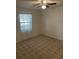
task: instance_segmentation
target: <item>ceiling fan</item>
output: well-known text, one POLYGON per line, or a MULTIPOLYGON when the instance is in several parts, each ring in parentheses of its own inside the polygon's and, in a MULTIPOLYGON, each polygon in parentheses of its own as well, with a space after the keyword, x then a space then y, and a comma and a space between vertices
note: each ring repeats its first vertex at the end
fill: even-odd
POLYGON ((55 2, 51 3, 53 2, 50 3, 45 0, 41 0, 40 3, 35 4, 34 7, 38 7, 36 8, 42 7, 40 8, 45 9, 51 6, 52 5, 56 5, 56 3, 55 2))

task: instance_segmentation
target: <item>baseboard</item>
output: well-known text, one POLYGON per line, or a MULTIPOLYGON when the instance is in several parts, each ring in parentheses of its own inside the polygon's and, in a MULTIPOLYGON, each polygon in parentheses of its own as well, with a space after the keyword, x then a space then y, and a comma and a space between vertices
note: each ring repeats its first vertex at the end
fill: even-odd
POLYGON ((41 34, 37 35, 26 39, 24 39, 20 41, 15 43, 19 43, 30 39, 35 38, 41 36, 41 34))
POLYGON ((58 40, 63 41, 63 40, 58 39, 47 35, 41 34, 34 36, 23 40, 15 43, 18 43, 31 39, 41 36, 44 36, 49 38, 58 40))
POLYGON ((54 37, 49 36, 47 35, 41 34, 42 36, 49 37, 49 38, 58 40, 63 41, 63 40, 58 39, 54 37))

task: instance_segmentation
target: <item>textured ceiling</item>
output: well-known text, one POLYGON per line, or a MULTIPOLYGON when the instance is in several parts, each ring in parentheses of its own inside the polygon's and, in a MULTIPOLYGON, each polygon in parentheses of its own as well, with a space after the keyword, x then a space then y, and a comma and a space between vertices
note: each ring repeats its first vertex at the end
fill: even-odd
MULTIPOLYGON (((41 9, 39 8, 33 7, 34 4, 40 3, 41 0, 16 0, 16 7, 19 8, 28 8, 37 9, 41 9)), ((58 4, 56 6, 52 6, 50 7, 54 7, 58 6, 63 5, 63 0, 46 0, 46 1, 51 3, 52 2, 56 2, 58 4)))

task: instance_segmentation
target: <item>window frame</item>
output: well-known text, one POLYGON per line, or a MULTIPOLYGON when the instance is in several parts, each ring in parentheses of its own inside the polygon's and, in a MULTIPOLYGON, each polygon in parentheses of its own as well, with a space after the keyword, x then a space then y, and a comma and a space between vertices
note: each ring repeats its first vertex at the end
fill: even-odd
POLYGON ((32 32, 32 23, 33 17, 32 17, 31 22, 31 31, 22 31, 21 28, 21 23, 28 23, 26 22, 20 22, 20 18, 19 15, 22 14, 30 14, 32 16, 32 14, 33 13, 18 13, 18 14, 19 26, 20 32, 27 33, 32 32))

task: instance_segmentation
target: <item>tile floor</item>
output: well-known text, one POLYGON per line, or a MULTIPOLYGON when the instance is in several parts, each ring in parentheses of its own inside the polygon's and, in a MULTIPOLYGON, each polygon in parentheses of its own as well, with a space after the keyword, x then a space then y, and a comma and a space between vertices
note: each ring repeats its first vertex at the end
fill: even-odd
POLYGON ((16 44, 16 59, 63 59, 63 41, 62 41, 55 39, 44 36, 38 36, 38 37, 30 39, 20 42, 16 44))

